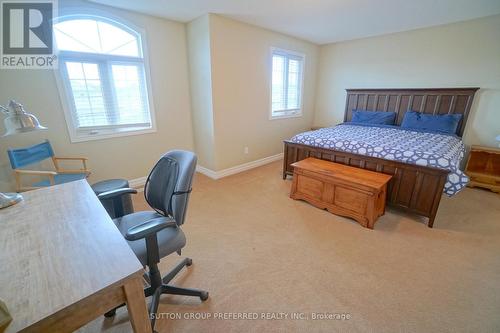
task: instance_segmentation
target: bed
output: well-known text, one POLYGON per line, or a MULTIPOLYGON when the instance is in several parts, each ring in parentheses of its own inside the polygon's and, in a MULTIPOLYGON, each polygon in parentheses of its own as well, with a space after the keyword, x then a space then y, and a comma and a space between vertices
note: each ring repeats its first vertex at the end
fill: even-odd
POLYGON ((344 117, 344 124, 331 128, 326 128, 299 134, 284 142, 283 178, 293 174, 292 163, 308 157, 313 157, 388 174, 393 176, 388 186, 387 204, 428 218, 428 226, 432 228, 443 192, 453 196, 467 184, 467 178, 460 169, 460 163, 464 154, 464 147, 461 140, 475 93, 480 88, 439 88, 437 89, 348 89, 344 117), (457 128, 456 135, 441 135, 415 131, 410 132, 389 126, 389 128, 348 124, 352 117, 352 110, 396 112, 396 125, 400 125, 406 112, 411 110, 431 114, 462 114, 462 119, 457 128), (378 140, 382 135, 385 140, 378 140))

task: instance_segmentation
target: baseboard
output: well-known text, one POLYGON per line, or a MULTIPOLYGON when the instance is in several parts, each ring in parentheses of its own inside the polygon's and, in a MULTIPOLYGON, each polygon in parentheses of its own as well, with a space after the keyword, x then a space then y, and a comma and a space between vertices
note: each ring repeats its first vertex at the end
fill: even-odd
MULTIPOLYGON (((196 166, 196 171, 209 177, 216 180, 225 177, 242 172, 248 170, 282 159, 284 154, 282 153, 267 157, 257 160, 249 162, 229 168, 218 171, 212 170, 199 165, 196 166)), ((130 179, 129 182, 129 186, 136 189, 141 192, 148 177, 138 177, 140 178, 130 179)))
POLYGON ((196 172, 200 173, 208 177, 213 179, 217 179, 219 178, 217 174, 217 172, 199 165, 197 165, 196 168, 196 172))
POLYGON ((143 189, 147 179, 147 176, 143 177, 141 177, 133 179, 131 179, 128 181, 130 187, 136 189, 140 192, 144 190, 143 189))
POLYGON ((211 170, 202 166, 198 165, 196 169, 199 173, 203 174, 213 179, 218 179, 229 176, 235 174, 258 167, 272 162, 277 161, 282 159, 284 154, 282 153, 267 157, 257 160, 249 162, 229 168, 218 171, 211 170))

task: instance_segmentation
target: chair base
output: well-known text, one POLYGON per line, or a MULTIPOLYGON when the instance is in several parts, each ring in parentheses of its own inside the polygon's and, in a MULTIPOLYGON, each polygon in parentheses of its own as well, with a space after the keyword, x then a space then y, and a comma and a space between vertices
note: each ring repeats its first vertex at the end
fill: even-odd
MULTIPOLYGON (((152 285, 144 290, 146 297, 152 296, 149 312, 151 320, 151 325, 154 330, 156 316, 158 309, 160 297, 162 294, 181 295, 199 297, 201 301, 205 301, 209 298, 209 293, 203 290, 177 287, 167 284, 186 266, 192 266, 192 259, 186 258, 180 262, 167 274, 162 279, 158 286, 154 286, 154 281, 152 285)), ((113 317, 116 313, 117 309, 126 305, 123 304, 105 313, 104 316, 108 318, 113 317)), ((155 269, 150 266, 150 271, 155 271, 155 269)), ((156 280, 150 277, 150 281, 156 280)))

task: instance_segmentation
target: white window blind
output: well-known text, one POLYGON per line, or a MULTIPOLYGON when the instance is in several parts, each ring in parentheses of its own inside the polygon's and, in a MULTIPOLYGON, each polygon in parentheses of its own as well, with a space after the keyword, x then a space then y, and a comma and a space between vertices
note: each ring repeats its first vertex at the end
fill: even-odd
POLYGON ((54 25, 56 43, 59 50, 59 56, 61 75, 70 110, 70 121, 68 126, 74 135, 79 138, 102 135, 109 136, 113 134, 148 129, 152 129, 152 118, 148 98, 147 83, 140 35, 128 28, 115 22, 109 22, 100 17, 71 17, 54 25))
POLYGON ((276 49, 272 49, 272 81, 271 94, 272 98, 271 103, 271 118, 301 115, 301 110, 302 86, 303 74, 304 56, 288 51, 276 49))

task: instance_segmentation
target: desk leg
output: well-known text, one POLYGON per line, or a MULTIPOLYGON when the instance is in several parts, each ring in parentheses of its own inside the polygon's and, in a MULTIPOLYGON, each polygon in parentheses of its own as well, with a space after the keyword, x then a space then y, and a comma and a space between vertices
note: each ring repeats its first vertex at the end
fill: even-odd
POLYGON ((152 330, 146 305, 143 286, 142 281, 142 277, 138 277, 130 280, 124 285, 124 289, 126 298, 126 302, 131 324, 134 332, 137 333, 148 333, 152 332, 152 330))

